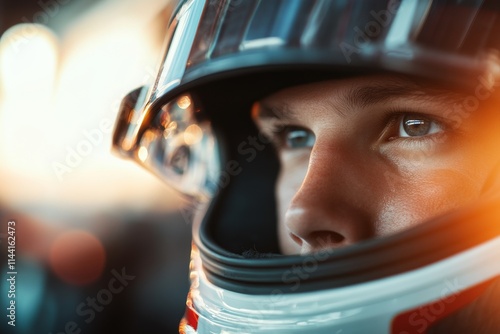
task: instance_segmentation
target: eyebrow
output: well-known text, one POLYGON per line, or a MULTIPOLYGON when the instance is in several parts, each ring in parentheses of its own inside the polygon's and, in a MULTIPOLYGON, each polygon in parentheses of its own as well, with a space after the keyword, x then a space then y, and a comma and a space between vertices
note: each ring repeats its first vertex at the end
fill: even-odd
POLYGON ((389 83, 385 82, 379 82, 374 85, 361 87, 348 91, 344 97, 349 106, 355 106, 366 107, 375 104, 385 102, 399 98, 404 97, 426 101, 430 101, 445 104, 458 102, 462 98, 459 93, 446 89, 437 87, 429 84, 423 84, 412 81, 408 83, 394 82, 389 81, 389 83))
MULTIPOLYGON (((339 97, 340 105, 346 105, 339 112, 344 113, 348 109, 364 108, 375 104, 382 103, 401 98, 408 98, 414 100, 424 101, 436 103, 445 106, 456 103, 461 103, 463 99, 462 95, 454 91, 427 84, 423 84, 408 80, 401 82, 396 80, 373 81, 370 85, 349 89, 339 97)), ((262 119, 273 118, 283 120, 297 120, 297 115, 291 107, 285 102, 277 104, 269 105, 260 102, 257 117, 262 119)), ((331 104, 331 101, 326 102, 331 104)))
POLYGON ((297 115, 287 103, 281 103, 277 105, 270 106, 265 104, 259 103, 258 112, 256 116, 261 119, 265 119, 272 118, 270 119, 289 120, 298 120, 297 115))

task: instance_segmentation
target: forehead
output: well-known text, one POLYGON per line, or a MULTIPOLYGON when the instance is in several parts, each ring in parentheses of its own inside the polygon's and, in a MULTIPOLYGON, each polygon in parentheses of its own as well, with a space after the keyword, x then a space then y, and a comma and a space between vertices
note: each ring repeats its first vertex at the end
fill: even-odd
POLYGON ((329 104, 333 103, 347 105, 360 108, 375 104, 403 98, 416 103, 425 102, 441 103, 445 105, 458 102, 463 98, 463 94, 435 83, 421 81, 404 76, 388 75, 374 75, 372 76, 363 76, 344 79, 324 81, 320 82, 287 88, 277 92, 259 101, 261 109, 260 117, 267 117, 268 111, 299 108, 305 105, 318 104, 324 103, 329 104))

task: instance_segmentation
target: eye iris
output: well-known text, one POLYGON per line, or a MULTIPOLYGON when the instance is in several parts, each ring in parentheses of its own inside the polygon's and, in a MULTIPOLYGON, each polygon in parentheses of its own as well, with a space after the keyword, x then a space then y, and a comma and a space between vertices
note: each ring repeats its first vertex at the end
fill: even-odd
POLYGON ((418 118, 413 117, 405 116, 403 120, 403 126, 404 130, 408 135, 409 136, 423 136, 428 134, 431 128, 431 122, 428 120, 422 117, 418 118))
POLYGON ((311 145, 311 141, 314 140, 308 132, 304 130, 292 130, 290 131, 289 131, 286 137, 286 143, 288 147, 293 148, 298 148, 307 147, 311 145))

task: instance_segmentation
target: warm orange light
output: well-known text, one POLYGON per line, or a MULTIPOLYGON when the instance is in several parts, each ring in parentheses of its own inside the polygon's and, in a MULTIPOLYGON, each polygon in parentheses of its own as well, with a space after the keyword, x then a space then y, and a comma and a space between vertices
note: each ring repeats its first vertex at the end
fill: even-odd
POLYGON ((200 142, 203 136, 203 132, 201 128, 197 125, 195 124, 191 124, 193 125, 188 126, 185 131, 184 134, 184 140, 187 145, 194 145, 200 142))
MULTIPOLYGON (((161 210, 169 210, 176 206, 149 200, 159 192, 167 191, 158 180, 134 165, 111 154, 112 131, 122 97, 137 87, 150 85, 154 80, 160 45, 155 37, 159 26, 150 24, 159 20, 158 14, 167 6, 164 0, 150 0, 147 7, 139 0, 126 1, 100 1, 92 9, 73 16, 68 12, 61 16, 73 18, 51 30, 43 25, 30 24, 15 26, 2 35, 0 46, 0 166, 0 202, 21 211, 33 205, 40 206, 75 208, 88 207, 90 212, 98 212, 104 208, 124 207, 144 210, 158 206, 161 210), (132 186, 135 192, 124 191, 132 186), (109 16, 120 18, 116 20, 109 20, 109 16)), ((131 123, 140 123, 144 115, 134 110, 131 114, 131 123)), ((125 142, 123 150, 135 149, 136 141, 125 142)), ((128 133, 132 139, 136 126, 131 126, 128 133)))
POLYGON ((124 138, 124 139, 121 146, 122 146, 123 149, 127 151, 131 149, 133 147, 134 143, 134 141, 132 139, 128 138, 124 138))
POLYGON ((163 128, 167 128, 170 122, 171 118, 170 119, 170 114, 169 112, 162 109, 162 113, 160 119, 160 123, 163 128))
POLYGON ((85 285, 96 281, 101 275, 105 266, 106 258, 105 250, 101 242, 93 235, 85 231, 79 231, 75 230, 64 233, 57 238, 51 246, 49 258, 51 267, 58 277, 68 283, 75 285, 85 285))
POLYGON ((189 96, 185 95, 178 99, 177 104, 179 107, 180 108, 185 110, 191 106, 191 100, 189 96))
POLYGON ((176 131, 178 125, 177 122, 170 122, 166 128, 165 129, 163 133, 164 138, 167 139, 176 131))

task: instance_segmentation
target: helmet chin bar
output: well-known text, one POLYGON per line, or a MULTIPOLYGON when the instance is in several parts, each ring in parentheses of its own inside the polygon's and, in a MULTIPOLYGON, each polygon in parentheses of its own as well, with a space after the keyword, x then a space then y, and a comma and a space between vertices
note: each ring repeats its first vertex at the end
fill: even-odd
MULTIPOLYGON (((200 252, 204 273, 209 281, 221 288, 241 293, 254 294, 269 294, 278 289, 283 293, 292 293, 344 287, 369 282, 429 266, 478 246, 487 241, 500 238, 500 191, 495 193, 467 207, 442 216, 397 234, 364 241, 344 248, 328 250, 301 256, 286 256, 267 258, 250 259, 227 252, 216 243, 210 231, 210 222, 206 221, 196 227, 194 240, 200 252)), ((217 219, 212 213, 208 219, 217 219)))
MULTIPOLYGON (((289 293, 282 288, 276 288, 267 294, 257 295, 242 293, 220 288, 217 283, 213 284, 205 275, 200 256, 201 252, 195 246, 192 253, 192 288, 188 298, 186 316, 182 324, 203 333, 225 330, 230 333, 237 332, 264 333, 334 333, 341 330, 350 333, 389 333, 394 334, 409 333, 413 334, 426 333, 437 325, 438 333, 448 333, 457 332, 446 327, 450 323, 442 323, 440 320, 467 305, 485 291, 489 291, 493 279, 500 277, 500 266, 497 256, 500 245, 500 238, 495 238, 483 244, 427 266, 363 283, 302 293, 289 293)), ((296 278, 290 285, 299 286, 303 283, 303 277, 314 271, 314 262, 308 262, 308 266, 299 271, 295 267, 289 266, 290 277, 296 278)), ((478 324, 489 319, 492 313, 487 312, 467 321, 468 326, 471 322, 478 324)), ((484 327, 483 333, 492 333, 496 332, 484 327)), ((492 299, 492 306, 497 308, 497 303, 492 299)))

